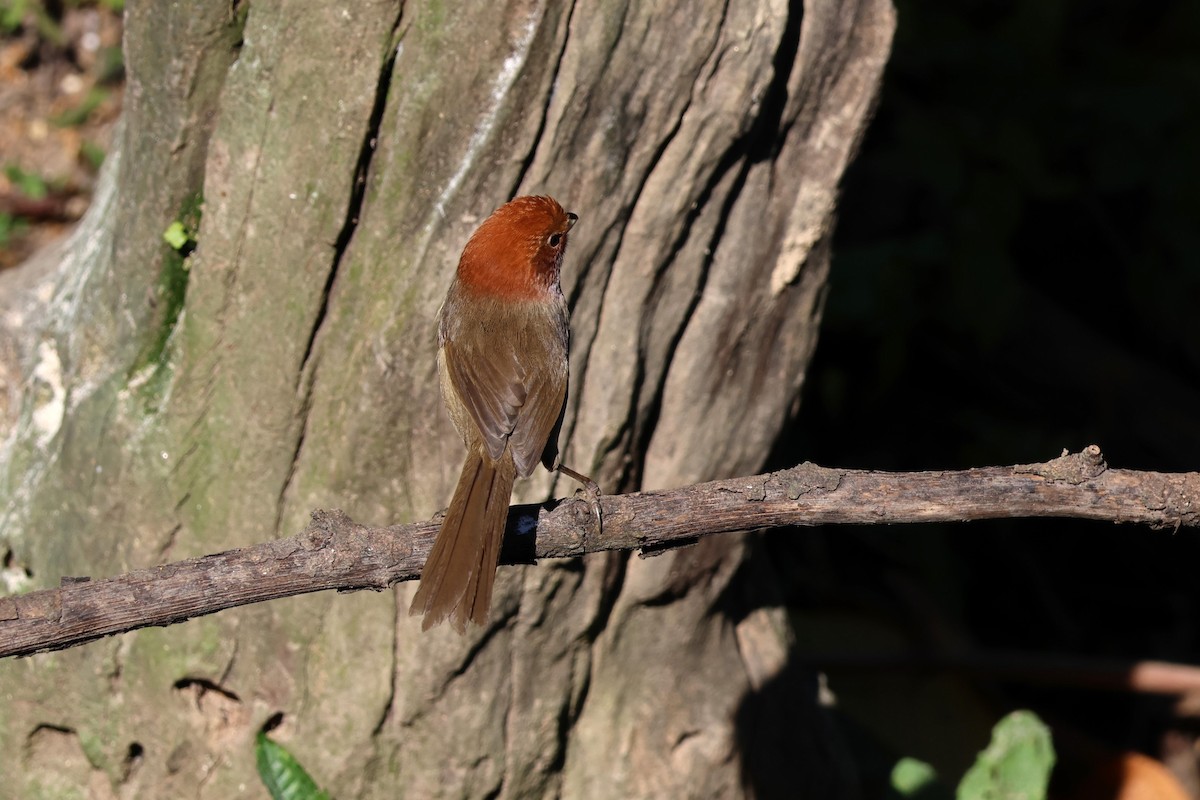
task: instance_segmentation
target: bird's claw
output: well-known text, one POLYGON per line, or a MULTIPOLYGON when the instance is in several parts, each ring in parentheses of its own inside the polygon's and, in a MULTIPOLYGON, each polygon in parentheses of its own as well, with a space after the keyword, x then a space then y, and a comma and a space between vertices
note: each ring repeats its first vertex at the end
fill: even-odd
POLYGON ((573 500, 587 502, 593 523, 594 534, 598 537, 603 533, 603 512, 600 500, 602 493, 597 483, 589 477, 560 464, 557 469, 582 484, 575 492, 573 500))
POLYGON ((594 534, 598 537, 603 533, 603 512, 600 500, 601 493, 597 484, 593 482, 576 490, 573 500, 587 504, 589 508, 589 513, 593 521, 594 534))

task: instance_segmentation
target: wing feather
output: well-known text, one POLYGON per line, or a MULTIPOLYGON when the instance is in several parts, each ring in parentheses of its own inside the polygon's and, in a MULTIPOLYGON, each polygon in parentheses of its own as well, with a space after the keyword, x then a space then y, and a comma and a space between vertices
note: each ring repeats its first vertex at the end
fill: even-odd
POLYGON ((461 314, 453 326, 443 325, 440 335, 447 375, 454 391, 477 428, 490 458, 498 461, 507 447, 511 449, 518 476, 527 477, 541 458, 562 411, 567 384, 566 321, 564 308, 562 314, 511 314, 500 334, 471 323, 461 314), (539 370, 528 370, 525 364, 539 364, 539 370))

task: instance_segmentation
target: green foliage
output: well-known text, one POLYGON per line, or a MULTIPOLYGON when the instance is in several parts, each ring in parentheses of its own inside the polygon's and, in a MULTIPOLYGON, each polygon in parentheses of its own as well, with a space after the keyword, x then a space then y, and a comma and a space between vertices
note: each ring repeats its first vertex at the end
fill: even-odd
POLYGON ((50 119, 51 123, 59 127, 76 127, 82 125, 89 117, 111 94, 108 90, 94 86, 85 95, 78 104, 55 116, 50 119))
POLYGON ((0 0, 0 34, 10 35, 16 33, 26 24, 32 24, 41 39, 59 46, 66 45, 66 38, 59 23, 64 6, 74 8, 92 6, 97 6, 115 13, 122 13, 125 5, 124 0, 68 0, 64 3, 51 3, 46 0, 0 0))
POLYGON ((27 21, 31 21, 40 38, 59 46, 65 45, 65 38, 57 21, 47 8, 45 3, 34 0, 0 0, 0 33, 11 34, 19 30, 27 21))
POLYGON ((200 224, 203 200, 199 193, 188 197, 182 205, 178 216, 163 232, 163 240, 169 248, 164 256, 155 293, 156 306, 159 310, 158 322, 142 354, 135 362, 129 373, 130 385, 139 388, 139 395, 146 404, 146 413, 152 413, 171 375, 167 346, 184 307, 190 273, 187 260, 197 245, 196 234, 200 224))
POLYGON ((175 251, 181 251, 190 245, 194 245, 195 241, 194 234, 188 230, 180 220, 174 220, 163 233, 163 240, 175 251))
POLYGON ((123 49, 119 46, 104 47, 99 54, 99 61, 95 72, 97 82, 103 84, 118 83, 124 78, 124 58, 123 49))
POLYGON ((5 175, 21 193, 30 198, 36 200, 46 197, 49 187, 45 179, 35 173, 25 171, 15 164, 9 164, 4 167, 5 175))
POLYGON ((905 757, 897 761, 891 772, 890 783, 893 793, 903 798, 921 798, 932 797, 943 794, 934 768, 927 763, 911 757, 905 757))
POLYGON ((14 33, 21 24, 28 4, 26 0, 6 0, 0 3, 0 32, 7 34, 14 33))
POLYGON ((1050 731, 1032 711, 1015 711, 1002 719, 992 728, 992 737, 988 747, 979 753, 973 765, 962 778, 954 794, 940 781, 934 767, 927 763, 911 757, 900 758, 892 767, 887 794, 889 800, 904 798, 915 800, 999 800, 1045 800, 1055 756, 1050 731))
POLYGON ((956 796, 960 800, 1044 800, 1055 758, 1050 731, 1036 715, 1028 711, 1014 711, 994 726, 991 743, 979 756, 960 784, 956 796))
POLYGON ((187 257, 195 247, 197 243, 196 235, 199 229, 202 215, 203 203, 203 196, 197 193, 188 197, 182 204, 177 218, 168 226, 163 235, 165 241, 176 251, 187 257))
POLYGON ((329 795, 318 787, 316 783, 290 752, 260 732, 256 738, 256 762, 259 775, 274 800, 329 800, 329 795))
POLYGON ((80 146, 80 155, 92 170, 98 171, 102 165, 105 158, 106 154, 103 148, 95 142, 88 140, 84 140, 80 146))
POLYGON ((28 225, 26 221, 5 212, 0 212, 0 248, 7 247, 12 240, 24 234, 28 230, 28 225))

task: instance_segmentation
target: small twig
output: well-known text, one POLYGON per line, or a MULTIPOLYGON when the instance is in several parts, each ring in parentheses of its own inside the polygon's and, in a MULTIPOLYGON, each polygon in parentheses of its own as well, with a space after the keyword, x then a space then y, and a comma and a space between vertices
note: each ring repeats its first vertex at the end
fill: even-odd
MULTIPOLYGON (((589 504, 581 500, 563 500, 551 510, 537 506, 513 507, 502 563, 527 563, 537 558, 577 556, 603 550, 658 550, 709 535, 754 529, 833 524, 882 524, 1026 517, 1070 517, 1171 528, 1200 526, 1200 473, 1169 474, 1108 469, 1097 446, 1078 454, 1062 456, 1047 463, 954 471, 895 473, 822 468, 809 464, 774 473, 700 484, 673 490, 601 497, 605 532, 597 537, 589 504)), ((339 511, 316 511, 309 526, 296 536, 100 580, 68 579, 58 588, 0 599, 0 657, 60 649, 137 628, 168 625, 232 607, 315 591, 381 589, 418 576, 437 530, 436 520, 374 529, 353 522, 339 511)))

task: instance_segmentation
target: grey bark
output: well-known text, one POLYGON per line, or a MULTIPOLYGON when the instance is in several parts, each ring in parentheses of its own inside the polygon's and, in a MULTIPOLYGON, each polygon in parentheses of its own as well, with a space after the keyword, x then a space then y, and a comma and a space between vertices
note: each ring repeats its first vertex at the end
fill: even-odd
MULTIPOLYGON (((0 484, 9 589, 56 585, 60 575, 106 576, 297 532, 313 507, 338 506, 363 523, 387 524, 423 518, 445 503, 462 454, 437 398, 432 323, 462 243, 482 217, 515 193, 549 192, 580 215, 563 278, 573 309, 572 392, 562 438, 565 461, 596 476, 607 491, 661 488, 756 471, 796 404, 819 321, 838 181, 866 124, 889 49, 895 14, 883 0, 654 9, 649 4, 421 6, 369 3, 129 4, 126 39, 129 85, 122 132, 93 208, 64 248, 4 279, 3 373, 9 392, 0 484), (204 196, 195 252, 180 260, 160 239, 172 219, 185 218, 204 196)), ((423 636, 404 612, 412 589, 287 599, 1 665, 0 771, 13 798, 51 789, 97 796, 226 797, 256 793, 251 742, 262 721, 282 711, 280 737, 337 796, 655 797, 769 795, 780 764, 792 771, 787 790, 832 797, 853 793, 808 679, 788 669, 789 630, 740 536, 640 562, 612 554, 501 570, 491 625, 463 640, 446 630, 423 636)), ((570 491, 541 472, 517 491, 525 501, 570 491)))

